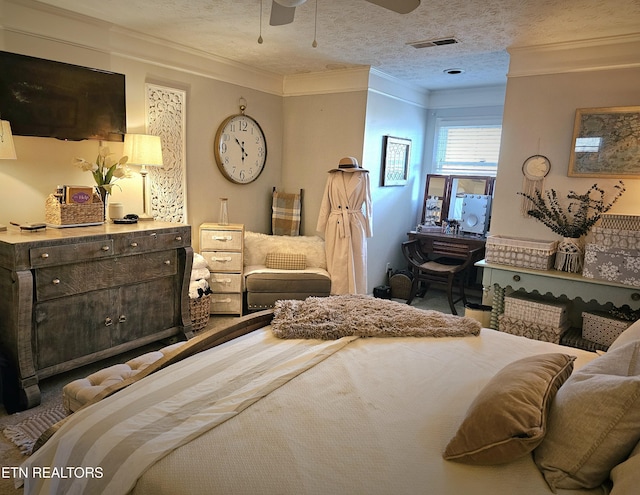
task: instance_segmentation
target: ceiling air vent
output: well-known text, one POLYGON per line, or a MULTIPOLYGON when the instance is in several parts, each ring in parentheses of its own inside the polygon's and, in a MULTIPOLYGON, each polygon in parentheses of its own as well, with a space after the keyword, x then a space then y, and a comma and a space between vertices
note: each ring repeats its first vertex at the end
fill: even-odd
POLYGON ((451 37, 447 38, 444 38, 411 42, 406 44, 418 49, 421 48, 440 46, 461 43, 458 39, 451 37))

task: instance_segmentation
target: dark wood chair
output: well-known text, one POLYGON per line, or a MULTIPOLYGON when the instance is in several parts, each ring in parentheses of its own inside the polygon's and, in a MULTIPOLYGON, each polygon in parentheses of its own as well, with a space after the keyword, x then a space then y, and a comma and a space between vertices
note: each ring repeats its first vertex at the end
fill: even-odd
POLYGON ((482 255, 484 248, 480 247, 473 248, 464 244, 458 244, 443 242, 433 242, 429 244, 429 252, 425 252, 417 238, 402 243, 403 254, 409 263, 413 276, 411 288, 407 304, 411 304, 422 283, 426 292, 432 282, 445 284, 449 304, 453 315, 457 315, 455 303, 462 300, 466 306, 465 286, 468 270, 482 255), (459 297, 454 300, 454 284, 458 287, 459 297))

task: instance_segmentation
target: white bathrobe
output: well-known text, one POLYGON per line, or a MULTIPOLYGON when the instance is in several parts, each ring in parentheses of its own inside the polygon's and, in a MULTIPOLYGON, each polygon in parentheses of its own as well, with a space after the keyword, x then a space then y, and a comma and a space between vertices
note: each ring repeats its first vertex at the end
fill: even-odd
POLYGON ((367 294, 367 247, 365 237, 372 237, 372 211, 369 176, 368 171, 359 168, 346 171, 338 169, 330 171, 322 201, 317 226, 317 231, 324 234, 328 270, 331 276, 331 294, 367 294))

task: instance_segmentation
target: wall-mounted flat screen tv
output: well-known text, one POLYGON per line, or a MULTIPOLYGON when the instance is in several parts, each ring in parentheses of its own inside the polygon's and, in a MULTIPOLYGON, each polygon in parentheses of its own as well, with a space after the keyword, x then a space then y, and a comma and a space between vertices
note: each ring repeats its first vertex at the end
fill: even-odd
POLYGON ((91 139, 123 142, 126 125, 125 76, 121 74, 6 52, 0 50, 0 117, 9 121, 14 135, 48 137, 69 140, 91 139))

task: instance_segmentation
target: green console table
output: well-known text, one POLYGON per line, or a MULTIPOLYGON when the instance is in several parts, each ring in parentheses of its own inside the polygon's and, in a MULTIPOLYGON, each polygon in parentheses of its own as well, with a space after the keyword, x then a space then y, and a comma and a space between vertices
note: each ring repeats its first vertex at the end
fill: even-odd
POLYGON ((586 278, 580 274, 570 273, 554 270, 537 270, 491 263, 482 260, 474 264, 483 270, 482 284, 485 289, 493 288, 493 301, 490 325, 492 329, 498 329, 498 316, 503 313, 505 290, 509 287, 515 290, 523 289, 527 292, 537 292, 542 295, 549 293, 556 297, 565 296, 570 299, 580 298, 585 302, 595 301, 599 304, 611 303, 617 307, 627 305, 632 309, 640 309, 640 288, 602 280, 586 278))

